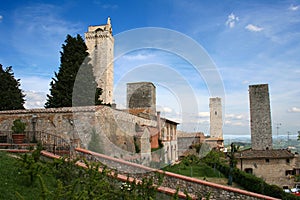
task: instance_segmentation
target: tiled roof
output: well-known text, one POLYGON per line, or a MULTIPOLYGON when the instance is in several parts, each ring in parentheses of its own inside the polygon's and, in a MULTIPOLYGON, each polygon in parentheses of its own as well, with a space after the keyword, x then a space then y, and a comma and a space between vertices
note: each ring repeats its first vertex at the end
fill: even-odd
POLYGON ((295 155, 286 149, 282 149, 264 150, 255 150, 249 149, 239 152, 235 153, 235 157, 238 158, 254 159, 261 158, 293 158, 294 156, 295 155))

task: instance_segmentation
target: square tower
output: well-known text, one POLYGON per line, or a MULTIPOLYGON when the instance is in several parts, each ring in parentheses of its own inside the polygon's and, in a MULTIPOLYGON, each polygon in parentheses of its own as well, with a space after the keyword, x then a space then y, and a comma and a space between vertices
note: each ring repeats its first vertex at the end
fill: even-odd
POLYGON ((261 84, 257 85, 250 85, 249 88, 250 113, 251 136, 252 150, 261 150, 272 149, 272 138, 271 115, 270 106, 269 93, 268 84, 261 84))
POLYGON ((212 138, 216 138, 223 139, 223 131, 222 126, 223 128, 222 111, 222 107, 221 98, 217 97, 213 98, 208 99, 210 100, 209 106, 210 108, 210 137, 212 138))
POLYGON ((156 116, 156 88, 154 84, 150 82, 138 82, 134 83, 127 83, 127 107, 132 114, 138 114, 142 113, 154 116, 155 114, 156 116))
POLYGON ((99 87, 103 89, 103 92, 100 98, 104 103, 108 104, 112 104, 113 100, 113 78, 114 74, 113 70, 114 40, 112 33, 112 29, 111 22, 110 18, 108 17, 106 25, 90 26, 88 28, 88 32, 85 33, 85 42, 91 59, 90 63, 92 64, 96 81, 99 87))

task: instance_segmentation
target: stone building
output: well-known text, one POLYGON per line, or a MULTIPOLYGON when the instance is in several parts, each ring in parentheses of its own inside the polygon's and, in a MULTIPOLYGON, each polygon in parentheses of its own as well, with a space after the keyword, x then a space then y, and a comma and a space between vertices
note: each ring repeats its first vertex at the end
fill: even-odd
POLYGON ((127 83, 127 107, 130 113, 137 115, 142 115, 146 116, 146 115, 150 116, 154 116, 156 113, 156 89, 154 84, 150 82, 137 82, 133 83, 127 83))
POLYGON ((180 131, 177 131, 177 137, 178 149, 178 153, 179 157, 182 156, 188 155, 189 154, 189 150, 193 147, 191 146, 201 144, 205 141, 205 138, 204 133, 200 132, 193 133, 189 133, 180 131))
POLYGON ((210 116, 210 137, 205 140, 205 142, 211 146, 212 148, 216 148, 222 150, 223 150, 224 146, 223 140, 224 142, 223 135, 223 128, 222 109, 222 103, 221 98, 217 97, 213 98, 210 98, 209 100, 210 116))
POLYGON ((103 25, 89 26, 88 28, 88 32, 85 33, 85 42, 91 59, 90 63, 92 64, 94 71, 94 76, 96 77, 96 81, 99 87, 103 89, 103 92, 100 98, 106 104, 113 104, 113 86, 114 68, 113 64, 114 56, 114 39, 112 33, 111 19, 108 16, 107 23, 103 25))
POLYGON ((133 83, 127 83, 127 111, 131 114, 138 116, 142 118, 149 119, 157 121, 157 127, 147 127, 150 133, 151 139, 151 147, 158 147, 159 141, 163 144, 164 158, 163 160, 167 163, 175 162, 178 158, 177 132, 177 125, 178 123, 168 119, 163 118, 160 116, 160 112, 156 112, 156 88, 154 84, 150 82, 137 82, 133 83))
POLYGON ((272 149, 272 137, 271 114, 268 84, 261 84, 257 85, 249 85, 249 92, 250 114, 251 137, 251 145, 253 150, 257 150, 272 149))
POLYGON ((294 187, 294 181, 293 177, 295 174, 299 174, 299 161, 298 157, 286 149, 273 149, 272 144, 271 114, 269 95, 268 84, 261 84, 259 85, 250 85, 249 88, 250 113, 251 135, 252 148, 235 153, 235 157, 237 160, 237 168, 246 172, 262 178, 268 183, 280 186, 285 186, 294 187))

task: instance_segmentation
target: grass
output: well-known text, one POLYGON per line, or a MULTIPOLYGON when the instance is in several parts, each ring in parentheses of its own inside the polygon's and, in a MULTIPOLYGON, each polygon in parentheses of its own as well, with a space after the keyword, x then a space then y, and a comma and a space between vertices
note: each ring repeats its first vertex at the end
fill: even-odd
MULTIPOLYGON (((14 155, 4 152, 0 152, 0 199, 10 200, 23 199, 38 199, 37 194, 40 194, 40 186, 37 181, 32 184, 27 183, 28 181, 22 177, 19 171, 19 163, 17 159, 14 155), (17 193, 20 194, 21 195, 17 195, 17 193)), ((52 184, 54 182, 53 177, 50 177, 45 174, 44 173, 43 178, 49 188, 50 189, 54 187, 52 184)))
POLYGON ((183 175, 191 177, 204 177, 202 178, 209 177, 224 178, 224 175, 217 170, 212 168, 204 163, 197 163, 199 164, 192 163, 188 165, 185 165, 184 163, 180 163, 178 164, 164 168, 165 171, 167 171, 183 175))

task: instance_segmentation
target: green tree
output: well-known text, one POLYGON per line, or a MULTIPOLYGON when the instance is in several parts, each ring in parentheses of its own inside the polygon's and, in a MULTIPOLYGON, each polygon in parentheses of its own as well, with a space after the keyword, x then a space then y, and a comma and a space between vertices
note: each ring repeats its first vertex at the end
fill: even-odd
POLYGON ((45 105, 46 108, 57 107, 85 106, 92 105, 97 105, 101 103, 95 96, 99 94, 102 90, 97 87, 93 73, 93 69, 89 62, 90 60, 88 56, 87 48, 82 38, 79 34, 75 37, 67 35, 65 42, 62 46, 61 58, 61 62, 58 73, 55 72, 55 76, 52 80, 50 84, 50 95, 47 95, 47 101, 45 105))
POLYGON ((9 110, 24 109, 24 105, 25 101, 24 98, 25 96, 20 88, 20 79, 15 79, 13 71, 11 66, 6 68, 5 70, 3 69, 1 63, 0 66, 0 110, 9 110))

